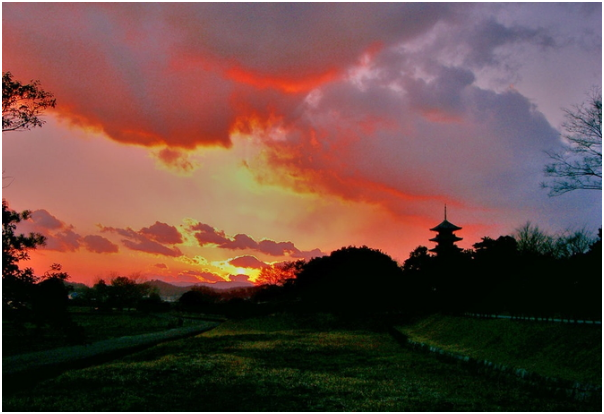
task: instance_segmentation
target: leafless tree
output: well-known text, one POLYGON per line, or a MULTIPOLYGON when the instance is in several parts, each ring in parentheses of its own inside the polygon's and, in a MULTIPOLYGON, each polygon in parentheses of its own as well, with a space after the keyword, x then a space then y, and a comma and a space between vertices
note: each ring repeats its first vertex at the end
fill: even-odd
POLYGON ((602 115, 602 106, 601 89, 594 89, 590 95, 587 102, 576 106, 571 110, 565 110, 566 121, 562 124, 566 132, 563 137, 567 145, 561 152, 547 153, 553 162, 546 165, 544 172, 547 177, 552 177, 551 181, 542 184, 542 188, 549 188, 549 196, 557 196, 571 191, 581 189, 602 190, 602 131, 601 127, 602 115))

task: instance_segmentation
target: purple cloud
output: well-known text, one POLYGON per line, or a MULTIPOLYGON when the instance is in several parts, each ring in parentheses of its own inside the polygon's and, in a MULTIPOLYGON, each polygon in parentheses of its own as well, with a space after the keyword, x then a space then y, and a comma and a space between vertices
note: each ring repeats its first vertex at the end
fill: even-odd
POLYGON ((109 240, 101 236, 95 235, 88 235, 82 238, 82 245, 88 250, 92 252, 99 253, 116 253, 120 250, 118 246, 109 240))
POLYGON ((124 237, 121 241, 129 249, 157 255, 162 255, 172 257, 177 257, 182 255, 181 250, 177 247, 168 247, 155 240, 166 240, 172 244, 171 242, 176 241, 180 239, 180 234, 176 237, 172 231, 172 227, 156 221, 156 224, 148 228, 144 228, 137 232, 129 227, 124 229, 111 227, 99 226, 102 232, 112 232, 124 237))
POLYGON ((151 226, 147 228, 142 228, 139 232, 144 235, 159 243, 166 244, 177 244, 182 243, 182 236, 175 227, 167 224, 156 221, 156 223, 151 226))

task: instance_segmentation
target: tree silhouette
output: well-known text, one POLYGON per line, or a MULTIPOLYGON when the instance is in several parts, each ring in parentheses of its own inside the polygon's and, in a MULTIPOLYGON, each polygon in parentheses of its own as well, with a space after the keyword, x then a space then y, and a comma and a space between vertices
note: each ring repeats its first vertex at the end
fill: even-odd
POLYGON ((563 151, 548 154, 553 162, 545 167, 545 176, 554 177, 552 181, 541 184, 545 188, 549 188, 549 195, 554 196, 578 189, 602 189, 602 131, 601 127, 602 115, 602 105, 601 90, 594 90, 586 103, 575 106, 573 110, 566 110, 566 122, 562 125, 567 132, 563 136, 568 145, 563 151))
POLYGON ((34 320, 38 325, 47 323, 56 328, 63 328, 71 319, 68 313, 68 297, 70 290, 68 286, 66 286, 64 282, 68 277, 67 273, 61 271, 61 265, 54 264, 50 267, 52 271, 46 272, 43 280, 36 284, 33 291, 32 306, 34 320))
MULTIPOLYGON (((7 201, 3 198, 2 202, 3 210, 3 305, 15 309, 23 306, 30 299, 32 287, 38 279, 31 268, 19 269, 19 262, 29 260, 29 251, 46 242, 43 235, 32 233, 28 235, 15 234, 17 224, 23 220, 27 220, 30 216, 30 211, 17 212, 9 209, 7 201)), ((45 122, 39 117, 44 109, 54 107, 56 102, 51 93, 43 91, 39 86, 39 81, 32 81, 29 85, 13 80, 11 72, 3 72, 3 91, 2 114, 3 132, 27 130, 41 125, 45 122)))
POLYGON ((14 234, 18 223, 30 217, 30 211, 24 211, 20 213, 10 209, 6 200, 2 200, 2 207, 3 211, 2 230, 3 253, 2 258, 3 266, 2 271, 3 287, 2 291, 3 297, 3 307, 6 309, 16 309, 23 308, 30 298, 33 285, 40 279, 34 275, 32 269, 28 267, 21 269, 19 265, 20 262, 29 260, 29 251, 45 243, 45 237, 40 234, 32 233, 28 235, 20 234, 14 234))
MULTIPOLYGON (((120 276, 116 274, 112 275, 108 284, 104 279, 98 280, 85 294, 86 298, 85 300, 92 304, 99 310, 107 311, 115 308, 119 310, 138 307, 143 299, 149 299, 154 292, 153 287, 145 282, 141 282, 139 274, 135 273, 130 276, 120 276)), ((153 302, 156 298, 143 306, 149 305, 153 306, 153 302)))
POLYGON ((302 260, 287 262, 264 267, 261 271, 256 281, 257 284, 264 285, 268 285, 283 286, 288 280, 295 279, 305 263, 303 259, 302 260))
POLYGON ((413 272, 425 270, 429 267, 434 260, 434 257, 429 255, 427 247, 423 246, 419 246, 411 252, 409 258, 404 262, 403 266, 403 270, 409 272, 413 272))
POLYGON ((517 247, 520 254, 525 257, 554 256, 555 252, 555 239, 543 231, 537 226, 527 222, 516 230, 514 237, 517 243, 517 247))
POLYGON ((475 251, 471 271, 473 287, 475 291, 471 300, 469 310, 475 313, 484 314, 496 314, 509 309, 509 298, 514 295, 519 283, 516 279, 518 272, 518 251, 516 239, 511 236, 501 236, 496 239, 488 237, 483 237, 480 242, 473 245, 475 251))
POLYGON ((179 304, 182 309, 188 311, 208 311, 212 309, 213 305, 217 303, 220 299, 219 293, 210 288, 202 286, 196 286, 189 291, 184 293, 179 300, 179 304))
POLYGON ((56 104, 56 100, 52 93, 44 91, 40 87, 40 82, 36 80, 32 80, 29 84, 23 84, 19 81, 14 80, 11 72, 3 72, 2 80, 3 84, 2 127, 3 132, 28 130, 35 127, 40 127, 45 121, 41 119, 42 112, 48 108, 54 108, 56 104))
POLYGON ((429 254, 429 249, 425 246, 419 246, 411 252, 408 259, 404 262, 402 268, 405 275, 404 280, 404 286, 401 292, 401 298, 404 302, 407 312, 416 313, 423 313, 434 309, 434 288, 436 257, 429 254))
POLYGON ((333 252, 328 256, 313 259, 304 265, 294 282, 295 287, 299 289, 303 303, 310 309, 349 313, 363 313, 381 311, 396 308, 401 302, 401 289, 403 277, 402 270, 394 260, 380 251, 363 246, 361 247, 346 247, 333 252))

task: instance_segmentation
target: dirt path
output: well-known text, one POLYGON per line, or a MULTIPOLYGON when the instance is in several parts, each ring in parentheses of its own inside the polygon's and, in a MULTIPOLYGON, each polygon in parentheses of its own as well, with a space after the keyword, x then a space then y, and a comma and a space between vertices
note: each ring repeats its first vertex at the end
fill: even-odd
POLYGON ((100 341, 89 345, 80 345, 6 357, 2 359, 2 370, 4 386, 8 380, 30 380, 35 377, 40 378, 50 376, 67 369, 78 368, 102 362, 164 342, 198 334, 209 330, 219 325, 219 322, 207 321, 200 321, 200 323, 193 326, 172 329, 160 332, 132 336, 128 336, 100 341))

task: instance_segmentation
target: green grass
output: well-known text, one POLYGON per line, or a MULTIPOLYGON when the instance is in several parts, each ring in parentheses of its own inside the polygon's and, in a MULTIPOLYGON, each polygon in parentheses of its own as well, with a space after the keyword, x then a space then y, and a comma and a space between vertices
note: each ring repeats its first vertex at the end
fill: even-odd
POLYGON ((427 318, 411 326, 399 327, 411 340, 436 346, 448 351, 528 370, 544 376, 601 385, 602 381, 602 326, 503 320, 499 319, 489 320, 438 315, 427 318))
POLYGON ((356 411, 602 411, 600 407, 538 395, 515 382, 503 379, 484 378, 457 365, 442 362, 428 355, 403 348, 387 333, 364 327, 343 329, 331 317, 303 318, 284 315, 227 322, 205 334, 163 344, 112 362, 80 370, 73 370, 12 395, 3 394, 3 410, 10 411, 356 411))
MULTIPOLYGON (((174 318, 162 318, 137 312, 116 312, 104 313, 84 311, 77 309, 71 309, 71 319, 83 328, 88 342, 94 342, 107 339, 162 331, 176 326, 174 318)), ((23 353, 41 351, 71 345, 63 332, 58 331, 48 326, 38 329, 32 324, 27 324, 23 327, 19 328, 11 323, 3 323, 2 334, 2 349, 3 357, 23 353)), ((192 322, 185 320, 185 325, 192 322)))

